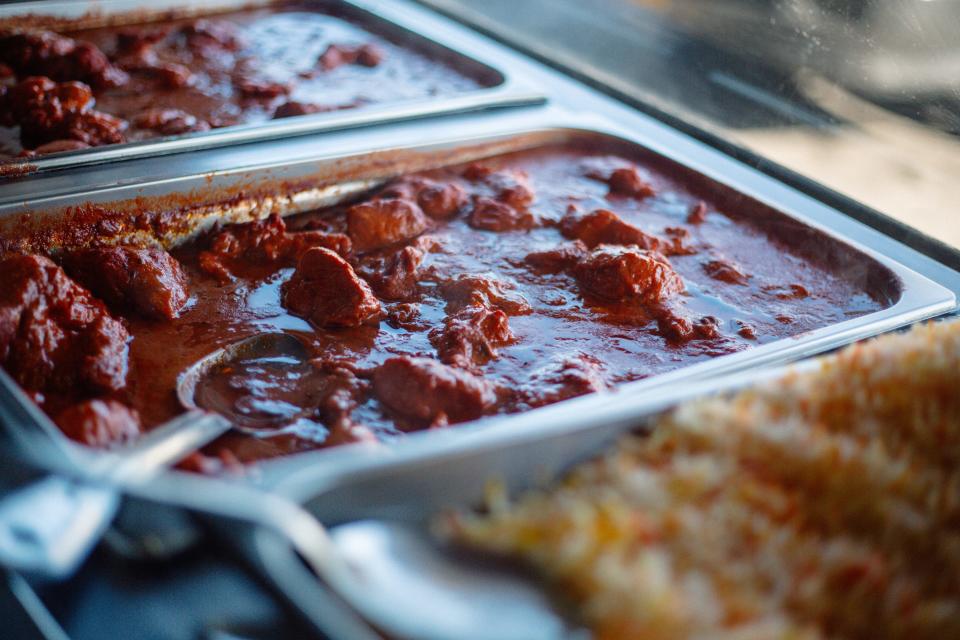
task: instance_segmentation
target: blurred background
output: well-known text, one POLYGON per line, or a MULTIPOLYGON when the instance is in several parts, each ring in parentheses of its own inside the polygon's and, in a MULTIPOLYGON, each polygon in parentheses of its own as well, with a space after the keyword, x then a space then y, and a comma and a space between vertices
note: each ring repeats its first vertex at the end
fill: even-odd
POLYGON ((911 226, 955 248, 960 247, 958 207, 960 164, 960 0, 483 0, 423 0, 427 3, 567 68, 598 79, 622 93, 764 157, 911 226))

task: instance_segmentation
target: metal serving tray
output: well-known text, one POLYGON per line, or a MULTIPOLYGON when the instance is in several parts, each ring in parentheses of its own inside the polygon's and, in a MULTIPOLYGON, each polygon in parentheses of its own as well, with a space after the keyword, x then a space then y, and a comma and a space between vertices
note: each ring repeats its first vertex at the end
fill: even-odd
MULTIPOLYGON (((561 416, 593 417, 644 392, 747 369, 799 359, 954 309, 955 294, 887 257, 839 235, 788 203, 771 201, 754 185, 727 180, 722 174, 596 116, 590 120, 557 112, 548 116, 528 114, 514 131, 492 122, 472 136, 448 136, 439 127, 418 127, 419 143, 358 150, 358 142, 371 142, 359 133, 346 136, 342 149, 326 138, 323 147, 295 160, 278 158, 257 167, 181 177, 54 196, 18 204, 0 205, 0 236, 6 243, 20 239, 27 248, 43 249, 83 242, 92 233, 103 233, 105 229, 122 238, 153 234, 169 246, 183 242, 219 220, 243 221, 275 211, 290 214, 325 205, 396 175, 545 145, 581 141, 604 142, 652 159, 663 170, 686 174, 712 189, 711 197, 738 197, 747 216, 771 235, 788 234, 794 247, 815 240, 818 252, 827 255, 888 305, 886 309, 809 332, 623 385, 611 392, 594 394, 521 414, 484 418, 475 426, 504 434, 540 431, 561 416), (136 210, 137 225, 123 222, 136 210), (91 218, 91 229, 83 229, 83 220, 91 218)), ((335 472, 339 461, 374 460, 390 448, 356 445, 303 453, 259 463, 259 479, 266 487, 303 467, 324 466, 335 472)), ((460 424, 454 429, 410 435, 407 440, 443 441, 472 427, 460 424)))
MULTIPOLYGON (((543 92, 453 34, 422 20, 422 12, 387 0, 314 0, 316 5, 341 8, 348 19, 354 17, 365 27, 422 51, 432 58, 446 61, 479 82, 481 87, 475 90, 436 98, 422 98, 376 104, 340 111, 306 115, 227 127, 199 132, 0 162, 0 178, 16 178, 33 173, 191 151, 434 116, 542 103, 545 99, 543 92)), ((148 8, 136 0, 110 0, 56 1, 36 0, 0 5, 0 27, 6 24, 62 29, 77 29, 122 24, 140 24, 171 17, 190 17, 283 4, 282 0, 164 0, 150 3, 148 8)))
POLYGON ((577 464, 604 452, 625 433, 642 431, 653 418, 682 403, 707 396, 730 393, 758 384, 771 384, 794 371, 815 369, 820 363, 811 360, 788 368, 745 372, 722 379, 668 387, 655 394, 632 395, 597 411, 586 420, 571 411, 555 411, 536 428, 517 430, 507 423, 485 429, 464 429, 446 439, 414 438, 397 445, 390 456, 341 463, 335 471, 323 466, 306 466, 274 488, 303 510, 288 508, 281 521, 276 496, 262 497, 239 487, 219 486, 216 494, 200 490, 186 474, 175 474, 129 489, 133 494, 165 504, 177 504, 214 517, 214 525, 324 638, 380 638, 382 630, 387 637, 430 639, 448 638, 579 639, 589 638, 553 610, 537 582, 488 558, 449 553, 430 539, 430 521, 446 509, 466 510, 482 504, 490 479, 502 484, 512 494, 546 484, 577 464), (391 607, 381 608, 384 593, 410 610, 398 619, 391 619, 391 607), (306 509, 322 526, 301 517, 306 509), (348 593, 353 611, 340 599, 348 593), (239 521, 255 527, 238 527, 239 521))

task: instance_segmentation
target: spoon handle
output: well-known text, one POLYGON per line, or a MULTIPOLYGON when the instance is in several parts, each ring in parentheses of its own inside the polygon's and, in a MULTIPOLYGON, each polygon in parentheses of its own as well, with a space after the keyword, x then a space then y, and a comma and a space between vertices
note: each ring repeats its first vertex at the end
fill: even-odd
POLYGON ((152 474, 162 468, 173 464, 211 442, 231 429, 231 423, 219 414, 193 409, 155 428, 120 453, 122 460, 107 473, 113 478, 129 480, 152 474))

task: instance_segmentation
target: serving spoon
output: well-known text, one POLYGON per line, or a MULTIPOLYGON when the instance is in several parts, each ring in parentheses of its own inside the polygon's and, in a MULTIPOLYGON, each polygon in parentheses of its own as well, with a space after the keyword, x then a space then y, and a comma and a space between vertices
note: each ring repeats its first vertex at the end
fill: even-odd
POLYGON ((109 486, 112 482, 142 479, 179 460, 232 429, 260 437, 283 421, 297 415, 233 416, 229 418, 214 411, 204 411, 197 403, 196 395, 209 375, 243 362, 269 362, 275 367, 306 367, 308 353, 302 342, 293 336, 281 333, 264 333, 244 339, 210 353, 183 372, 178 378, 177 395, 187 412, 153 430, 125 449, 88 460, 74 448, 66 447, 53 435, 57 430, 48 417, 35 407, 4 371, 0 370, 0 395, 13 401, 2 405, 19 408, 10 415, 0 415, 25 453, 51 443, 60 450, 71 466, 92 481, 80 481, 59 475, 51 475, 18 488, 0 499, 0 565, 39 576, 55 579, 70 575, 82 562, 116 515, 119 504, 119 494, 109 486))

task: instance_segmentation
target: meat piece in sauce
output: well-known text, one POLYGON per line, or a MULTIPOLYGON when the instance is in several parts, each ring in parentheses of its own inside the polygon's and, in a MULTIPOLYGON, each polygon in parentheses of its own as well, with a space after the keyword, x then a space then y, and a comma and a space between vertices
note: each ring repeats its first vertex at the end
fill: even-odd
POLYGON ((270 99, 289 94, 293 88, 291 84, 278 81, 252 74, 239 73, 234 76, 232 83, 235 89, 245 97, 253 99, 270 99))
POLYGON ((572 242, 560 244, 556 248, 528 253, 525 259, 525 263, 542 273, 558 273, 571 269, 589 253, 587 246, 579 239, 572 242))
POLYGON ((624 221, 615 213, 606 209, 598 209, 587 214, 580 214, 574 213, 566 215, 561 222, 561 231, 565 237, 572 239, 579 239, 591 249, 601 244, 622 245, 636 245, 643 249, 654 250, 659 249, 662 243, 659 239, 644 232, 638 228, 624 221))
POLYGON ((40 155, 89 149, 90 145, 77 140, 56 140, 42 145, 41 145, 32 150, 23 150, 19 155, 22 157, 32 157, 40 155))
POLYGON ((375 44, 367 44, 356 46, 337 44, 331 44, 319 57, 317 63, 324 71, 331 71, 343 65, 358 65, 370 68, 378 66, 385 57, 384 51, 375 44))
POLYGON ((347 211, 347 229, 355 249, 360 252, 370 251, 415 238, 430 227, 430 223, 418 205, 410 200, 399 198, 377 198, 372 200, 351 206, 347 211))
POLYGON ((235 51, 241 48, 243 44, 236 27, 229 22, 220 20, 199 19, 183 27, 180 32, 185 39, 188 48, 195 53, 203 55, 210 55, 212 50, 220 50, 235 51))
POLYGON ((524 211, 534 202, 535 194, 527 173, 521 170, 503 169, 496 170, 482 163, 473 163, 464 170, 464 177, 475 183, 476 193, 481 196, 486 196, 497 202, 505 204, 520 211, 524 211))
POLYGON ((311 248, 320 247, 330 249, 345 257, 350 255, 352 246, 349 238, 343 234, 320 231, 288 231, 284 220, 277 214, 272 214, 268 218, 250 223, 230 226, 214 235, 207 250, 200 253, 199 262, 203 270, 223 281, 231 280, 234 271, 244 266, 277 267, 295 266, 302 255, 311 248))
POLYGON ((685 313, 672 305, 665 304, 652 306, 651 311, 657 322, 659 333, 673 343, 681 344, 696 340, 713 340, 721 337, 719 320, 712 316, 706 316, 693 320, 685 313))
POLYGON ((714 279, 731 284, 740 285, 747 285, 749 276, 743 273, 739 268, 728 261, 716 259, 705 263, 703 266, 705 273, 714 279))
POLYGON ((29 77, 9 89, 3 98, 2 122, 9 126, 19 125, 21 141, 25 147, 32 148, 54 141, 75 140, 91 146, 122 142, 126 123, 118 118, 93 110, 93 96, 89 86, 79 82, 66 82, 58 84, 46 77, 29 77))
POLYGON ((519 210, 510 205, 488 197, 481 197, 475 199, 473 208, 468 219, 470 226, 479 229, 498 232, 531 229, 538 226, 539 222, 535 215, 525 210, 519 210))
POLYGON ((306 103, 292 100, 283 103, 275 109, 273 119, 279 119, 332 111, 339 107, 310 103, 306 103))
POLYGON ((574 274, 581 287, 589 294, 610 301, 635 300, 643 304, 657 304, 684 290, 683 278, 674 271, 667 259, 658 253, 631 246, 625 247, 601 245, 574 267, 574 274))
POLYGON ((169 30, 165 28, 150 29, 139 27, 130 27, 118 31, 116 35, 116 57, 121 58, 131 57, 138 59, 147 59, 152 52, 153 47, 168 36, 169 30))
POLYGON ((462 275, 454 279, 443 282, 440 287, 441 294, 448 303, 447 309, 455 311, 470 306, 486 307, 492 309, 498 309, 510 315, 528 315, 532 310, 527 300, 516 290, 514 285, 499 279, 490 273, 486 275, 462 275))
POLYGON ((111 317, 102 302, 93 298, 89 292, 72 281, 61 268, 45 257, 26 254, 15 254, 0 260, 0 358, 7 371, 27 390, 66 392, 84 390, 94 393, 115 391, 125 388, 127 379, 129 335, 123 325, 111 317))
POLYGON ((607 183, 609 187, 609 195, 642 199, 655 195, 655 191, 649 183, 644 180, 634 166, 614 168, 609 173, 596 169, 589 169, 586 173, 587 177, 607 183))
POLYGON ((512 343, 515 337, 510 329, 507 314, 500 310, 479 306, 464 308, 446 318, 443 325, 430 331, 429 338, 442 362, 465 369, 471 369, 476 365, 483 364, 498 357, 497 348, 512 343))
POLYGON ((92 447, 107 448, 128 443, 136 439, 141 433, 140 421, 138 413, 121 403, 111 399, 91 399, 76 404, 61 412, 56 418, 55 422, 70 439, 92 447))
POLYGON ((148 318, 159 320, 170 320, 178 317, 180 312, 188 301, 187 278, 180 264, 163 249, 154 247, 110 246, 74 250, 64 253, 63 264, 70 275, 112 306, 123 309, 130 309, 148 318))
POLYGON ((388 186, 381 192, 380 196, 388 198, 402 198, 416 201, 425 214, 432 218, 442 220, 452 218, 466 205, 467 196, 463 188, 455 183, 442 184, 426 178, 418 177, 402 179, 388 186))
POLYGON ((524 404, 530 407, 538 407, 606 389, 607 385, 603 377, 601 363, 595 358, 586 354, 581 353, 559 359, 533 372, 529 380, 517 394, 524 404))
POLYGON ((283 303, 290 312, 303 317, 320 327, 356 327, 379 320, 381 311, 380 304, 365 281, 358 277, 349 263, 335 252, 324 248, 313 248, 304 253, 293 276, 283 287, 283 303))
POLYGON ((418 269, 426 253, 422 248, 414 246, 406 246, 385 258, 371 261, 362 270, 363 275, 380 297, 389 300, 405 300, 414 296, 417 290, 418 269))
POLYGON ((127 74, 114 66, 103 52, 90 43, 76 41, 49 31, 8 32, 0 36, 0 61, 15 71, 18 76, 45 76, 57 81, 79 81, 99 89, 122 86, 129 80, 127 74))
POLYGON ((204 131, 211 129, 209 123, 198 119, 194 116, 180 109, 154 108, 142 112, 133 118, 133 123, 137 128, 154 130, 164 135, 177 135, 189 132, 204 131))
POLYGON ((491 383, 466 371, 448 366, 429 358, 394 357, 387 360, 373 373, 373 386, 375 395, 387 408, 405 418, 423 425, 439 426, 478 418, 495 407, 497 398, 494 387, 491 383))
POLYGON ((687 218, 687 223, 696 225, 703 224, 706 220, 708 209, 706 204, 704 201, 700 201, 690 208, 687 218))

